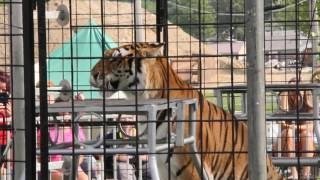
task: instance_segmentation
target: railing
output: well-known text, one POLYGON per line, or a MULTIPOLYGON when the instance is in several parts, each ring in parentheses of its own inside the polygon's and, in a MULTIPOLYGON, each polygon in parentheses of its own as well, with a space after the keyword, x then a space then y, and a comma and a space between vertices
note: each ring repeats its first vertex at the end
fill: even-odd
MULTIPOLYGON (((164 151, 169 152, 168 148, 181 147, 185 145, 190 145, 193 152, 192 157, 198 170, 201 171, 200 159, 196 154, 195 136, 196 132, 196 115, 197 101, 194 99, 175 99, 171 100, 163 99, 154 99, 150 100, 138 100, 137 102, 133 100, 106 100, 104 104, 102 100, 94 100, 76 101, 72 104, 71 102, 61 102, 48 105, 48 114, 55 114, 61 112, 72 112, 80 114, 74 118, 72 122, 79 122, 82 113, 88 114, 93 113, 100 120, 91 123, 99 124, 104 127, 109 126, 116 122, 109 121, 106 119, 115 118, 114 114, 127 114, 136 115, 138 114, 147 116, 147 121, 141 123, 147 123, 147 128, 143 136, 136 139, 130 139, 104 140, 103 130, 102 130, 98 139, 94 141, 79 141, 77 129, 74 133, 74 143, 64 143, 56 144, 54 148, 50 146, 48 151, 49 155, 53 154, 66 155, 76 155, 73 157, 77 158, 81 155, 102 155, 127 154, 148 154, 148 161, 151 172, 152 179, 156 180, 160 179, 157 166, 156 154, 164 151), (169 109, 176 111, 177 117, 177 128, 174 136, 170 138, 170 145, 169 143, 157 138, 157 113, 163 110, 167 110, 169 109), (145 145, 143 146, 139 147, 137 152, 136 147, 129 148, 111 147, 105 148, 109 144, 131 144, 145 145), (186 138, 184 130, 185 122, 184 124, 185 115, 189 116, 190 130, 189 134, 186 138), (187 105, 189 107, 189 111, 186 115, 184 109, 187 105), (72 149, 69 147, 75 147, 72 149)), ((78 165, 77 163, 72 166, 72 173, 76 175, 78 165)), ((40 150, 37 148, 37 154, 40 154, 40 150)), ((36 110, 37 114, 39 111, 39 106, 36 110)), ((141 179, 141 174, 138 178, 141 179)))
MULTIPOLYGON (((299 84, 298 86, 295 84, 271 84, 264 87, 260 87, 266 89, 266 93, 270 92, 271 93, 276 96, 278 96, 280 92, 287 91, 312 91, 313 109, 313 113, 301 113, 303 112, 296 113, 292 112, 282 113, 275 112, 266 115, 266 121, 275 121, 273 122, 288 120, 293 120, 291 121, 300 120, 309 120, 314 122, 314 132, 316 136, 318 145, 320 142, 320 126, 319 102, 318 98, 320 95, 319 90, 320 92, 320 84, 299 84)), ((214 93, 217 99, 217 105, 223 108, 223 95, 225 94, 229 95, 232 93, 239 93, 241 100, 241 111, 236 113, 237 119, 242 120, 247 120, 247 106, 250 106, 247 103, 247 86, 243 85, 236 85, 234 86, 225 86, 214 89, 214 93)), ((280 157, 282 158, 276 157, 278 158, 273 158, 273 163, 276 165, 298 165, 298 158, 288 158, 280 157)), ((302 165, 319 165, 319 158, 305 158, 299 157, 299 163, 302 165)), ((230 104, 227 106, 230 107, 230 104)))

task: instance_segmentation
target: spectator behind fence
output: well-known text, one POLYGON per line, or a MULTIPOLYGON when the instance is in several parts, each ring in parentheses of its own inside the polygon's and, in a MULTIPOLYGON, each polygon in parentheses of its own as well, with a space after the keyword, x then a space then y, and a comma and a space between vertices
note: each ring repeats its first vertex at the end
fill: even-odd
MULTIPOLYGON (((136 180, 135 171, 134 167, 133 166, 130 162, 130 159, 134 158, 130 155, 122 154, 118 154, 117 157, 117 176, 119 180, 136 180)), ((121 127, 123 127, 123 131, 127 134, 133 136, 131 135, 135 135, 135 127, 134 129, 133 125, 125 125, 121 127)), ((128 121, 132 121, 132 116, 131 116, 124 118, 128 121)), ((125 137, 123 137, 123 134, 119 133, 119 137, 123 139, 125 139, 125 137)), ((126 147, 130 147, 128 146, 123 146, 126 147)))
MULTIPOLYGON (((135 165, 138 156, 134 156, 126 154, 118 154, 116 155, 115 155, 117 163, 117 179, 122 180, 136 180, 139 174, 139 170, 135 165)), ((136 130, 133 124, 131 125, 121 125, 122 129, 122 131, 118 130, 116 134, 116 139, 127 139, 129 135, 131 137, 135 137, 136 135, 136 130)), ((138 167, 143 169, 142 170, 142 179, 145 180, 150 180, 151 176, 149 168, 147 163, 148 161, 148 156, 146 155, 139 155, 139 157, 142 161, 142 167, 138 167)), ((106 155, 105 158, 106 163, 105 168, 108 172, 109 173, 106 173, 107 178, 112 178, 114 177, 113 170, 113 155, 106 155)), ((134 122, 135 120, 135 116, 131 115, 122 115, 120 119, 123 122, 134 122)), ((106 134, 105 138, 106 140, 111 139, 113 139, 113 132, 106 134)), ((121 147, 125 148, 129 148, 130 146, 128 145, 126 145, 121 147)))
POLYGON ((11 117, 12 113, 12 109, 11 102, 9 99, 9 94, 11 87, 11 79, 9 75, 5 72, 1 70, 0 71, 0 168, 2 168, 3 163, 5 160, 5 156, 7 156, 3 154, 7 146, 7 143, 8 125, 10 125, 7 118, 11 117))
MULTIPOLYGON (((49 129, 50 138, 53 139, 56 135, 56 133, 59 133, 58 137, 57 144, 61 143, 65 143, 72 142, 73 138, 73 131, 71 126, 64 126, 63 128, 59 128, 57 129, 53 127, 49 129)), ((87 174, 85 172, 86 170, 81 167, 86 167, 80 165, 87 162, 88 161, 84 161, 84 156, 80 155, 79 158, 78 176, 78 180, 87 180, 88 178, 87 174)), ((59 171, 53 172, 51 174, 52 180, 58 180, 62 179, 64 173, 58 170, 59 171)), ((62 118, 66 121, 70 121, 71 119, 71 113, 67 112, 69 113, 60 113, 58 114, 64 117, 62 118)), ((78 135, 80 141, 84 141, 85 137, 83 129, 79 126, 79 130, 78 135)), ((51 157, 51 161, 61 161, 63 156, 59 155, 54 155, 52 156, 51 157)), ((74 99, 77 100, 84 100, 84 96, 82 93, 78 93, 75 97, 74 99)), ((56 97, 55 102, 61 102, 61 101, 58 97, 57 99, 56 97)))
MULTIPOLYGON (((62 127, 50 127, 49 130, 49 134, 50 138, 55 144, 68 143, 72 142, 73 138, 73 131, 71 126, 64 126, 62 127)), ((84 157, 83 156, 79 156, 79 164, 77 178, 79 180, 88 180, 88 177, 86 173, 85 174, 85 169, 82 169, 81 166, 86 167, 85 165, 82 165, 82 163, 87 163, 87 161, 84 161, 84 157)), ((69 173, 71 172, 65 172, 61 169, 56 169, 58 170, 51 170, 51 179, 54 180, 62 180, 64 175, 64 173, 69 173)), ((62 161, 68 161, 73 160, 66 156, 58 155, 52 155, 50 156, 50 160, 51 162, 62 161)), ((48 94, 48 104, 51 104, 62 101, 59 97, 55 98, 54 94, 48 94)), ((67 112, 62 112, 64 113, 58 113, 59 116, 62 116, 64 121, 70 121, 71 119, 71 113, 67 112)), ((78 136, 80 141, 84 141, 85 137, 83 129, 79 126, 78 136)), ((82 93, 78 93, 74 98, 76 100, 84 100, 84 96, 82 93)), ((48 88, 54 86, 54 85, 50 80, 48 83, 48 88)), ((39 139, 38 142, 40 142, 40 138, 41 136, 39 132, 38 135, 39 139)), ((66 163, 68 162, 63 162, 66 163)))
MULTIPOLYGON (((299 118, 299 122, 289 121, 285 121, 281 123, 281 130, 282 128, 281 137, 281 145, 284 156, 291 157, 301 156, 304 157, 313 157, 314 153, 311 151, 315 150, 313 138, 313 121, 308 121, 300 119, 299 118), (296 154, 297 150, 298 147, 302 151, 310 151, 309 153, 303 152, 300 154, 296 154), (295 132, 299 133, 299 139, 295 139, 295 132), (295 142, 298 142, 297 146, 295 142)), ((279 94, 279 104, 280 110, 286 113, 290 113, 295 114, 297 110, 301 113, 312 113, 313 109, 312 99, 312 95, 311 91, 297 91, 294 90, 290 91, 284 91, 279 94)), ((310 167, 305 165, 302 169, 301 178, 305 179, 310 177, 310 167)), ((290 179, 298 179, 298 174, 296 166, 292 166, 290 179)), ((297 83, 296 77, 289 80, 289 84, 293 84, 297 83)))
MULTIPOLYGON (((134 180, 139 174, 139 169, 135 166, 135 162, 137 159, 138 161, 137 156, 133 157, 128 155, 119 154, 117 157, 118 168, 118 172, 117 173, 120 180, 130 179, 134 180), (130 162, 131 160, 131 163, 127 163, 130 162)), ((143 169, 142 170, 142 179, 145 180, 150 180, 151 176, 149 168, 147 163, 148 159, 148 155, 139 155, 139 157, 142 161, 142 167, 138 167, 143 169)), ((136 128, 132 125, 122 125, 122 133, 119 132, 119 138, 124 139, 128 138, 127 137, 123 135, 125 134, 131 137, 136 137, 136 128)), ((136 116, 132 115, 127 115, 129 116, 122 116, 123 119, 128 122, 132 122, 136 121, 136 116)), ((143 118, 142 116, 138 116, 139 118, 143 118)))

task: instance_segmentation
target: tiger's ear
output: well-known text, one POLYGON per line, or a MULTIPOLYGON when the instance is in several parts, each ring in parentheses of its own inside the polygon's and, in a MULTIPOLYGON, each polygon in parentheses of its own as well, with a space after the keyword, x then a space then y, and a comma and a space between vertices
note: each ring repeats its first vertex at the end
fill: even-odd
POLYGON ((162 48, 164 44, 165 43, 138 43, 137 46, 137 50, 139 50, 141 52, 142 56, 149 57, 153 57, 158 56, 162 54, 162 48))
POLYGON ((110 48, 112 49, 105 50, 104 55, 102 58, 104 60, 106 60, 111 61, 115 58, 114 53, 118 51, 118 48, 110 48))
POLYGON ((113 49, 109 49, 105 50, 104 55, 104 59, 112 57, 113 52, 117 49, 115 48, 111 48, 113 49))

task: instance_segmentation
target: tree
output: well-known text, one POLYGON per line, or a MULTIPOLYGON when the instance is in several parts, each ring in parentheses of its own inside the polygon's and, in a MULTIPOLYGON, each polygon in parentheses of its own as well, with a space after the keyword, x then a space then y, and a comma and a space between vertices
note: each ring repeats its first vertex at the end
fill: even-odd
MULTIPOLYGON (((298 31, 301 31, 305 33, 305 34, 309 34, 311 29, 309 4, 310 0, 273 0, 273 4, 280 4, 287 7, 280 11, 276 12, 273 13, 272 18, 273 21, 277 22, 278 26, 283 27, 287 29, 293 29, 298 28, 298 31)), ((320 4, 318 1, 316 5, 318 9, 320 8, 320 4)), ((319 17, 319 10, 317 16, 319 17)))
MULTIPOLYGON (((244 40, 244 34, 245 22, 244 18, 245 10, 245 0, 168 0, 168 20, 173 23, 181 27, 184 31, 197 38, 201 38, 201 40, 216 39, 220 40, 232 37, 233 39, 244 40)), ((272 26, 273 30, 280 29, 294 30, 297 26, 298 31, 303 31, 305 34, 309 34, 311 26, 310 27, 309 7, 308 2, 311 0, 265 0, 265 8, 269 11, 265 11, 265 25, 267 30, 272 26), (298 20, 295 19, 297 15, 298 20)), ((144 0, 142 1, 147 9, 155 11, 155 0, 144 0)), ((317 2, 318 9, 320 9, 320 3, 317 2)), ((318 10, 318 16, 320 15, 318 10)))
POLYGON ((214 9, 209 2, 211 0, 200 0, 200 5, 198 0, 177 0, 175 1, 168 1, 168 19, 173 23, 179 26, 185 31, 191 35, 199 39, 204 40, 214 37, 216 33, 216 28, 214 27, 215 19, 216 15, 214 9))
POLYGON ((218 25, 217 36, 218 39, 224 39, 232 37, 234 39, 239 39, 243 40, 244 38, 244 11, 245 13, 244 6, 244 0, 212 0, 211 5, 215 10, 217 12, 217 16, 216 21, 218 25), (232 35, 231 35, 230 31, 232 31, 232 35))

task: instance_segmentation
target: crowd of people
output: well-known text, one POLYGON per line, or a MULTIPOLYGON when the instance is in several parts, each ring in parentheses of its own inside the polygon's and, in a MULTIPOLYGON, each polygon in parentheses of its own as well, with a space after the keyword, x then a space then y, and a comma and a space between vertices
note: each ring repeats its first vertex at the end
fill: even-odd
MULTIPOLYGON (((115 176, 113 172, 113 158, 116 158, 116 167, 117 171, 116 177, 120 180, 136 180, 137 173, 136 168, 134 168, 133 156, 128 155, 124 154, 119 154, 104 157, 104 161, 106 161, 109 163, 105 163, 105 169, 103 169, 109 173, 103 173, 107 177, 112 178, 115 176)), ((56 127, 50 127, 49 130, 50 139, 56 144, 67 143, 72 143, 73 139, 73 131, 70 123, 70 126, 56 127)), ((91 173, 91 179, 97 178, 97 172, 95 171, 96 167, 90 167, 86 157, 80 154, 78 164, 79 164, 77 176, 79 180, 87 180, 90 168, 94 170, 91 173)), ((62 180, 65 173, 65 169, 57 169, 50 172, 52 180, 62 180)), ((57 97, 53 94, 48 94, 48 103, 51 104, 65 101, 69 99, 65 97, 63 99, 59 96, 57 97)), ((56 155, 50 155, 50 162, 67 161, 71 161, 70 157, 66 156, 56 155)), ((131 125, 122 126, 124 131, 127 135, 134 136, 135 134, 135 128, 131 125)), ((81 126, 78 126, 78 140, 83 142, 87 139, 84 130, 81 126)), ((56 114, 61 117, 64 122, 71 122, 71 113, 62 113, 56 114)), ((81 101, 86 100, 82 92, 75 94, 74 99, 76 101, 81 101)), ((134 116, 122 116, 122 121, 135 121, 134 116)), ((116 139, 122 139, 127 138, 118 130, 116 139)), ((143 180, 151 179, 149 174, 145 173, 143 180)), ((106 138, 112 139, 115 137, 112 137, 113 133, 109 133, 111 134, 107 134, 106 138)), ((48 85, 49 88, 55 85, 49 80, 48 85)), ((147 157, 146 155, 141 157, 146 163, 147 157)), ((102 157, 96 157, 99 159, 102 157)))

